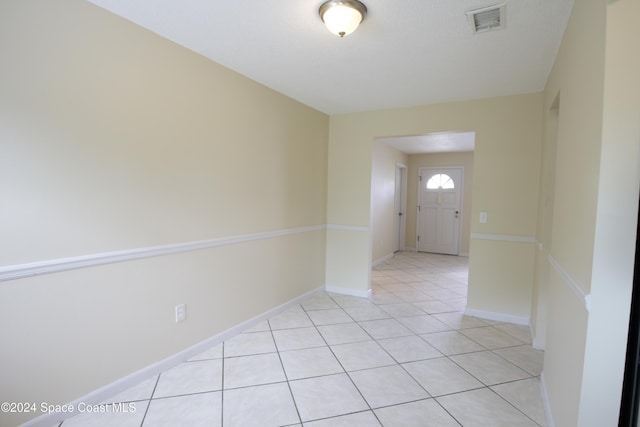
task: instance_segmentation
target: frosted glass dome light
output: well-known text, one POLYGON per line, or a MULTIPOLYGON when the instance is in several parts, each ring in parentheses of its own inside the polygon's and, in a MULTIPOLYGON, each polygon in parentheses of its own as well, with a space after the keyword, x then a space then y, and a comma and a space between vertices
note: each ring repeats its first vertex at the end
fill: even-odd
POLYGON ((364 19, 367 12, 366 6, 358 0, 330 0, 321 5, 319 12, 321 18, 329 31, 341 37, 349 34, 356 30, 359 25, 364 19))

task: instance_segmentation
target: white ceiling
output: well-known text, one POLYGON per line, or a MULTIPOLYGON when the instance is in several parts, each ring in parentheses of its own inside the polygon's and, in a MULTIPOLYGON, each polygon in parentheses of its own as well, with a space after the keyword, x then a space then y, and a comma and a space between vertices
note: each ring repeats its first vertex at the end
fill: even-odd
POLYGON ((430 153, 467 151, 474 151, 475 143, 475 132, 443 132, 441 133, 434 133, 423 135, 408 136, 386 137, 376 138, 376 140, 407 154, 430 153))
POLYGON ((508 0, 506 29, 473 35, 465 10, 497 4, 507 0, 362 0, 368 8, 368 15, 356 32, 342 39, 328 32, 317 14, 322 0, 88 0, 156 33, 305 104, 328 114, 365 111, 542 91, 556 55, 574 0, 508 0))

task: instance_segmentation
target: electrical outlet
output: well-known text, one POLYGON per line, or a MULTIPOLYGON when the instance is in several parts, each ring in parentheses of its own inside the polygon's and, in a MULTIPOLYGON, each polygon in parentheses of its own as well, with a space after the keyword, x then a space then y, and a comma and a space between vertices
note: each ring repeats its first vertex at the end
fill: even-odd
POLYGON ((487 223, 488 217, 487 212, 480 212, 479 218, 479 222, 482 223, 487 223))
POLYGON ((186 318, 186 306, 185 304, 182 304, 175 306, 175 319, 176 323, 184 321, 186 318))

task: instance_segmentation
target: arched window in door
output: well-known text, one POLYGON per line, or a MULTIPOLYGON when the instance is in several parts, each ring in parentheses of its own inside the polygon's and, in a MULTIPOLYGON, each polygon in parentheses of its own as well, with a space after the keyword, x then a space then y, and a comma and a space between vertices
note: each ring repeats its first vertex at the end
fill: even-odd
POLYGON ((445 174, 436 174, 429 179, 426 185, 428 189, 434 190, 439 189, 451 189, 455 188, 455 184, 451 177, 445 174))

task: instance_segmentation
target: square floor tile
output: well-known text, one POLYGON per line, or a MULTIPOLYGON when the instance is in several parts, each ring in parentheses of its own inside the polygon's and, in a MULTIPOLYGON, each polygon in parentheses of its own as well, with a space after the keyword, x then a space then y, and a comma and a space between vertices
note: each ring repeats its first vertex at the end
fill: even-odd
POLYGON ((391 279, 391 283, 381 284, 380 286, 385 290, 392 293, 397 292, 409 292, 415 290, 406 284, 402 283, 396 279, 392 276, 390 276, 391 279))
POLYGON ((433 314, 433 317, 455 329, 463 329, 487 326, 482 320, 475 317, 465 315, 461 312, 449 312, 447 313, 441 313, 433 314))
POLYGON ((364 370, 353 372, 349 374, 358 389, 372 408, 376 408, 423 399, 429 397, 428 393, 403 369, 397 365, 364 370))
POLYGON ((106 399, 104 403, 121 402, 127 402, 143 400, 149 400, 151 397, 160 375, 154 375, 154 376, 137 384, 122 392, 108 399, 106 399))
POLYGON ((322 325, 335 324, 350 323, 355 321, 343 310, 339 308, 337 309, 321 310, 311 311, 307 312, 307 314, 315 325, 322 325))
POLYGON ((303 310, 288 310, 276 316, 269 319, 269 323, 272 330, 304 327, 308 327, 313 326, 312 322, 307 315, 303 310))
POLYGON ((221 390, 222 382, 222 359, 213 360, 186 362, 178 365, 162 373, 161 374, 152 398, 166 397, 196 393, 221 390))
POLYGON ((531 375, 497 355, 489 351, 482 351, 484 352, 470 353, 452 356, 449 358, 452 360, 483 383, 487 385, 491 385, 527 378, 531 375))
POLYGON ((146 415, 142 427, 172 427, 180 425, 199 427, 222 426, 222 392, 212 392, 206 393, 152 400, 150 404, 146 415))
POLYGON ((321 420, 304 423, 304 427, 373 427, 380 426, 380 424, 371 410, 352 414, 328 418, 321 420))
MULTIPOLYGON (((402 300, 406 302, 413 303, 417 302, 424 301, 432 300, 433 298, 426 293, 419 290, 415 289, 411 291, 407 291, 395 292, 393 293, 402 300)), ((410 286, 412 284, 407 284, 410 286)))
POLYGON ((273 384, 228 390, 224 391, 223 412, 223 426, 228 427, 255 427, 278 426, 295 424, 300 422, 290 390, 286 383, 273 384))
POLYGON ((413 335, 414 333, 403 325, 396 319, 385 319, 381 320, 376 320, 359 322, 360 326, 366 330, 374 339, 380 339, 403 336, 413 335))
POLYGON ((461 333, 478 343, 489 349, 494 349, 514 346, 523 345, 524 343, 516 338, 501 331, 491 326, 459 330, 461 333))
POLYGON ((535 376, 539 376, 543 370, 544 353, 543 351, 534 349, 527 345, 512 347, 494 350, 493 352, 497 354, 526 371, 535 376))
POLYGON ((387 319, 392 317, 389 314, 375 305, 371 304, 366 306, 355 306, 345 307, 344 309, 347 314, 356 321, 363 321, 372 320, 387 319))
POLYGON ((371 338, 357 323, 349 323, 351 324, 331 325, 319 326, 318 330, 329 345, 350 343, 371 340, 371 338))
POLYGON ((301 305, 305 311, 314 310, 319 310, 339 308, 334 300, 329 296, 325 293, 320 293, 305 299, 301 304, 301 305))
MULTIPOLYGON (((437 285, 431 282, 420 279, 421 280, 417 282, 407 283, 407 284, 414 289, 419 291, 424 292, 441 288, 437 285)), ((432 299, 434 298, 429 298, 432 299)))
POLYGON ((424 400, 377 409, 374 412, 385 427, 460 427, 460 424, 452 417, 433 399, 424 400))
POLYGON ((443 355, 432 346, 417 336, 407 336, 405 337, 390 338, 377 341, 398 363, 402 363, 440 357, 443 355))
POLYGON ((362 342, 331 346, 332 350, 346 371, 351 371, 378 367, 392 365, 396 363, 383 349, 380 345, 373 341, 366 341, 362 342))
POLYGON ((308 349, 296 350, 281 352, 280 355, 288 379, 291 380, 331 374, 342 373, 344 372, 341 365, 328 347, 317 347, 308 349))
POLYGON ((433 290, 426 292, 429 296, 441 300, 445 300, 453 298, 459 298, 462 296, 464 296, 449 289, 448 288, 448 284, 441 281, 437 283, 442 289, 437 290, 433 290))
POLYGON ((399 317, 416 316, 425 314, 425 312, 419 309, 419 308, 412 304, 405 302, 406 303, 384 304, 378 306, 383 310, 393 317, 397 318, 399 317))
POLYGON ((438 299, 431 299, 433 300, 416 302, 415 305, 426 313, 431 314, 447 312, 453 312, 457 310, 454 306, 451 305, 438 299))
POLYGON ((371 301, 376 304, 383 304, 400 303, 404 302, 404 301, 392 293, 381 288, 380 290, 374 289, 371 297, 371 301))
POLYGON ((285 329, 273 331, 273 336, 279 351, 283 351, 315 347, 327 345, 324 340, 315 327, 310 327, 306 328, 285 329))
POLYGON ((465 297, 460 297, 462 298, 448 299, 446 300, 446 304, 452 307, 453 310, 458 311, 465 311, 467 304, 467 298, 465 297))
POLYGON ((373 303, 367 298, 345 295, 337 294, 332 296, 332 298, 339 306, 343 308, 352 307, 362 307, 373 306, 373 303))
POLYGON ((452 395, 440 397, 436 399, 443 407, 465 427, 484 427, 488 426, 521 427, 537 427, 537 424, 530 419, 488 388, 482 388, 484 389, 474 390, 452 395))
POLYGON ((416 334, 420 334, 444 331, 450 330, 452 328, 447 325, 441 322, 433 317, 429 315, 420 315, 422 316, 417 316, 398 318, 397 320, 416 334))
POLYGON ((439 358, 421 361, 405 363, 403 366, 411 375, 419 383, 433 396, 437 396, 464 391, 477 388, 484 387, 484 385, 453 362, 446 358, 439 358))
POLYGON ((451 355, 479 351, 486 350, 484 347, 478 344, 467 337, 456 331, 446 331, 421 335, 419 336, 422 338, 445 355, 451 355))
POLYGON ((529 327, 524 325, 511 324, 507 323, 503 323, 494 325, 494 329, 495 328, 512 336, 527 344, 531 344, 531 333, 529 327))
POLYGON ((491 388, 509 402, 536 422, 542 426, 546 426, 546 415, 540 389, 540 382, 539 378, 532 378, 528 379, 492 386, 491 388))
POLYGON ((271 332, 259 332, 243 333, 231 338, 224 342, 223 352, 225 357, 231 357, 276 352, 276 347, 271 332))
POLYGON ((291 381, 290 384, 295 400, 298 409, 303 422, 352 413, 369 409, 367 404, 346 374, 333 375, 300 380, 291 381))
POLYGON ((389 275, 372 277, 371 282, 372 284, 382 286, 386 288, 387 285, 395 285, 404 286, 399 279, 395 278, 392 274, 392 272, 391 271, 389 275))
POLYGON ((269 353, 257 355, 228 358, 224 358, 224 388, 226 389, 265 384, 286 381, 286 379, 278 353, 269 353))

